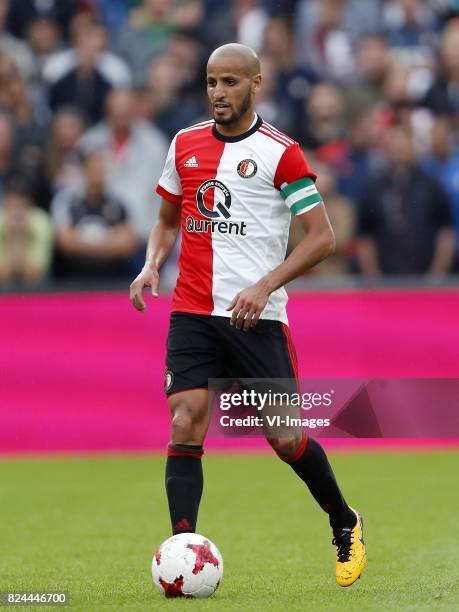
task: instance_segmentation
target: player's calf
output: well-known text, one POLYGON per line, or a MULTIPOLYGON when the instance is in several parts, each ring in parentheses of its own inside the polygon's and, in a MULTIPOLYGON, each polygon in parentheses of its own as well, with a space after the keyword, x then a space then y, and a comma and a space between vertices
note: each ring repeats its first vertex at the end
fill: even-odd
POLYGON ((171 441, 168 447, 168 456, 166 466, 166 488, 173 533, 192 532, 196 531, 197 516, 203 488, 203 475, 201 458, 203 454, 203 443, 208 425, 207 391, 203 390, 191 390, 169 396, 168 401, 171 414, 171 441))
MULTIPOLYGON (((314 498, 329 516, 329 520, 334 535, 333 544, 337 547, 336 566, 336 581, 342 586, 349 586, 359 577, 366 563, 366 557, 361 517, 357 512, 348 506, 338 486, 332 469, 324 451, 317 441, 303 434, 301 444, 296 449, 291 445, 270 442, 281 459, 290 465, 299 477, 305 482, 314 498)), ((289 438, 283 438, 284 442, 289 438)))
POLYGON ((169 443, 166 467, 166 475, 165 482, 173 534, 184 532, 195 532, 199 506, 203 488, 203 475, 201 458, 203 454, 203 448, 199 445, 182 445, 169 443))
POLYGON ((356 521, 355 514, 347 504, 336 481, 332 468, 322 447, 316 440, 303 434, 301 443, 295 452, 287 454, 276 451, 280 458, 291 466, 297 475, 305 482, 314 498, 325 512, 329 515, 330 524, 333 529, 341 529, 345 527, 353 528, 356 521))

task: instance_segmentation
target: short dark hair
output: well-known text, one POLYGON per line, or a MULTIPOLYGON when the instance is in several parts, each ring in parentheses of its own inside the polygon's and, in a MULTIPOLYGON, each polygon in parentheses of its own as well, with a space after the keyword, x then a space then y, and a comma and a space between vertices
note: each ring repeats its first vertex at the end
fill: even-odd
POLYGON ((33 201, 33 191, 32 186, 29 179, 23 175, 17 174, 10 177, 6 183, 4 194, 5 196, 10 195, 18 195, 28 199, 28 200, 33 201))
POLYGON ((80 163, 84 165, 92 156, 97 155, 104 155, 104 149, 99 145, 85 145, 81 143, 77 145, 76 150, 80 163))
POLYGON ((84 127, 87 127, 88 121, 86 114, 78 107, 74 105, 70 104, 65 104, 60 106, 59 106, 55 113, 54 112, 53 123, 55 123, 61 117, 66 115, 70 115, 78 119, 82 122, 84 127))

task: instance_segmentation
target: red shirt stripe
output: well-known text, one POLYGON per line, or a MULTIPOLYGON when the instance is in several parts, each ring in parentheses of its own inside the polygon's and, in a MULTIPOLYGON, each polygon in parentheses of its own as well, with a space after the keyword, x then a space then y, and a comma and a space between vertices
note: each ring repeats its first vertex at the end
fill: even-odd
MULTIPOLYGON (((212 236, 211 232, 186 232, 186 219, 190 215, 196 219, 205 221, 207 219, 198 211, 196 204, 196 193, 203 181, 216 177, 217 171, 224 148, 226 143, 217 140, 212 134, 213 121, 201 129, 190 130, 179 133, 177 137, 175 157, 177 171, 180 177, 183 189, 182 200, 182 233, 183 237, 179 261, 179 275, 172 302, 172 311, 207 314, 211 314, 214 308, 213 295, 213 259, 212 236), (184 164, 194 155, 197 159, 198 167, 188 167, 184 164)), ((213 206, 210 192, 206 204, 209 209, 213 206)))

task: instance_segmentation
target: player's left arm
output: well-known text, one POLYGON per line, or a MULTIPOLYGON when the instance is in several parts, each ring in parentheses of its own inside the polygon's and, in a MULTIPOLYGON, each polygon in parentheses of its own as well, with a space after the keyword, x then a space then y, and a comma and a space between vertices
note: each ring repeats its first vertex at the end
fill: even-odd
POLYGON ((305 236, 291 252, 285 261, 258 282, 268 290, 269 294, 301 275, 325 259, 334 252, 336 247, 335 236, 323 202, 321 202, 313 208, 297 216, 305 236))
POLYGON ((283 153, 277 165, 273 181, 273 185, 280 193, 292 215, 298 217, 304 233, 303 237, 284 262, 262 278, 254 285, 243 290, 235 296, 227 310, 233 310, 231 320, 232 325, 245 330, 255 326, 272 292, 299 276, 330 255, 335 249, 335 237, 320 194, 315 185, 316 175, 309 166, 298 143, 292 143, 283 153))
POLYGON ((324 205, 322 201, 311 209, 298 216, 304 234, 303 238, 280 265, 263 277, 255 284, 236 294, 227 310, 232 310, 231 324, 246 331, 256 325, 271 293, 304 273, 333 253, 335 249, 335 237, 324 205))

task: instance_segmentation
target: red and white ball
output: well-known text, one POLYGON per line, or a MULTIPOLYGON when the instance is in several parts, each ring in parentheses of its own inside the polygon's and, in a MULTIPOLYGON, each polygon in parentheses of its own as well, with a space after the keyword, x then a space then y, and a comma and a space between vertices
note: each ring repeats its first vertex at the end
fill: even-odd
POLYGON ((217 547, 209 540, 202 535, 191 533, 184 533, 172 536, 160 545, 155 554, 152 561, 152 571, 153 581, 160 593, 167 597, 208 598, 216 591, 222 579, 223 573, 223 559, 217 547))

